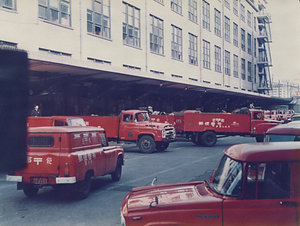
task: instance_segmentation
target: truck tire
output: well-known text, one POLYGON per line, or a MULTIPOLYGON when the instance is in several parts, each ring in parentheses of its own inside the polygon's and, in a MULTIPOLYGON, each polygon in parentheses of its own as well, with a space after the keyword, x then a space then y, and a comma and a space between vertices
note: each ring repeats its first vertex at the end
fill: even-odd
POLYGON ((151 136, 147 135, 145 135, 141 137, 138 142, 138 146, 140 151, 144 153, 150 153, 154 152, 154 151, 156 147, 156 145, 154 140, 151 136))
POLYGON ((191 137, 191 139, 194 144, 199 146, 202 145, 201 138, 201 134, 199 133, 195 134, 194 133, 191 137))
POLYGON ((121 177, 122 171, 122 159, 121 161, 120 156, 117 161, 116 168, 115 170, 111 175, 112 180, 115 182, 119 181, 121 177))
POLYGON ((263 142, 264 140, 264 136, 262 135, 258 135, 254 138, 256 138, 256 142, 263 142))
POLYGON ((169 144, 170 143, 162 143, 158 142, 157 144, 156 142, 156 147, 157 151, 161 152, 166 150, 168 148, 169 144))
POLYGON ((89 194, 91 189, 92 175, 90 172, 87 172, 85 176, 85 179, 83 181, 79 181, 78 184, 78 190, 79 190, 78 194, 78 198, 83 199, 87 198, 89 194))
POLYGON ((203 143, 203 146, 207 147, 211 147, 215 145, 217 141, 217 139, 216 134, 212 131, 208 131, 204 132, 201 136, 201 140, 200 138, 202 145, 203 143))
POLYGON ((27 187, 23 189, 24 194, 28 197, 31 198, 36 196, 39 190, 39 188, 35 188, 34 185, 30 184, 31 185, 25 186, 27 187))

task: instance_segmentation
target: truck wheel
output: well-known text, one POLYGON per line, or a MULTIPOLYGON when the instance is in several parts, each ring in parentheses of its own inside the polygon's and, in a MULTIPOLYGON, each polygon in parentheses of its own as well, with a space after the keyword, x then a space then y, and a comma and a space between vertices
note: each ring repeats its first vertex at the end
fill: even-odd
POLYGON ((89 194, 91 189, 92 175, 92 174, 88 172, 87 174, 86 172, 85 179, 82 181, 78 182, 78 187, 79 189, 78 196, 80 199, 84 199, 88 197, 89 194))
POLYGON ((264 136, 263 135, 259 135, 254 138, 256 138, 256 142, 263 142, 264 140, 264 136))
POLYGON ((140 151, 144 153, 150 153, 154 152, 155 148, 155 143, 154 139, 150 136, 149 135, 145 135, 143 136, 139 139, 138 146, 140 151))
POLYGON ((28 197, 31 198, 36 196, 38 192, 39 188, 35 188, 34 185, 31 184, 29 185, 25 188, 23 190, 24 194, 28 197))
POLYGON ((170 143, 156 143, 156 147, 157 151, 161 152, 166 150, 168 148, 169 144, 170 143))
POLYGON ((202 144, 207 147, 211 147, 215 145, 217 141, 217 139, 216 134, 212 131, 208 131, 204 132, 201 136, 201 140, 200 138, 202 144))
POLYGON ((116 168, 115 170, 111 175, 112 180, 115 182, 119 181, 121 177, 122 171, 122 162, 120 158, 118 158, 116 168))
POLYGON ((201 134, 199 133, 195 134, 194 133, 191 137, 191 139, 194 144, 199 146, 202 145, 201 138, 201 134))

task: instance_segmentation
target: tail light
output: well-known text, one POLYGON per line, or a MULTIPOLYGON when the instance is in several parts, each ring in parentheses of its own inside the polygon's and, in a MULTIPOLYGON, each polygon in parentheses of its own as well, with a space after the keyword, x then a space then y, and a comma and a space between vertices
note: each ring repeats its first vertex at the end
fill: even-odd
POLYGON ((70 174, 69 164, 67 162, 65 165, 64 172, 64 176, 69 176, 70 174))

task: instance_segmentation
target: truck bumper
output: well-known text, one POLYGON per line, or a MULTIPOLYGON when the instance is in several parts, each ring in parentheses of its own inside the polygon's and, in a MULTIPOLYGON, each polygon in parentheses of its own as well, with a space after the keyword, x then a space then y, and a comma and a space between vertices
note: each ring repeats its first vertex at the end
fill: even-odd
POLYGON ((172 139, 167 139, 159 142, 163 143, 169 143, 177 141, 177 139, 175 138, 170 138, 172 139))
POLYGON ((56 180, 56 184, 72 184, 76 183, 76 177, 57 177, 56 180))
POLYGON ((18 182, 22 182, 22 176, 16 176, 10 175, 6 175, 6 181, 18 182))

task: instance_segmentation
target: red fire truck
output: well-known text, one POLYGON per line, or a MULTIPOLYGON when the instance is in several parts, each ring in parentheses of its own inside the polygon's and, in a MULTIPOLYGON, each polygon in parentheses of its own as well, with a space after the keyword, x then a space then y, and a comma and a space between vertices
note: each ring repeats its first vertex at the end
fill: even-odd
POLYGON ((120 116, 80 116, 85 120, 86 125, 91 126, 100 126, 106 130, 107 137, 111 141, 115 141, 136 142, 138 146, 140 151, 144 153, 151 153, 155 150, 162 151, 168 148, 170 142, 176 141, 176 135, 175 128, 171 124, 167 123, 157 123, 151 122, 147 111, 141 110, 127 110, 121 112, 120 116))
POLYGON ((264 133, 270 128, 280 123, 279 121, 271 120, 264 120, 263 110, 257 109, 240 108, 232 113, 202 113, 196 110, 192 110, 184 111, 184 115, 176 115, 168 116, 157 115, 159 116, 152 115, 151 117, 153 121, 157 121, 168 122, 176 127, 174 128, 180 127, 178 131, 182 132, 186 137, 191 139, 195 144, 209 147, 214 146, 217 141, 217 134, 219 138, 227 136, 234 136, 238 135, 243 136, 249 136, 256 137, 257 142, 262 142, 264 138, 264 133))

